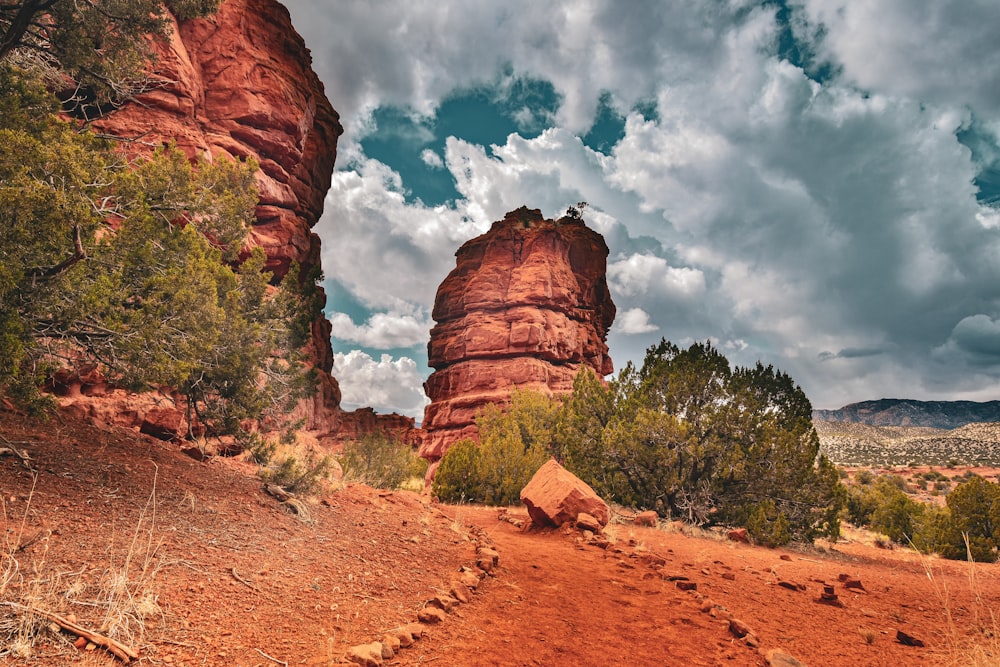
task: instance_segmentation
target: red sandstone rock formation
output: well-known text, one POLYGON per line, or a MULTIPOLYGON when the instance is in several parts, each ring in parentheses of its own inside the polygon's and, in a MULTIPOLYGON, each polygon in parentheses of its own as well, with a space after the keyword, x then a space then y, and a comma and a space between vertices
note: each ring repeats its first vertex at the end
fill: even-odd
POLYGON ((424 385, 431 402, 425 410, 421 455, 435 463, 453 442, 464 437, 476 437, 475 416, 485 404, 505 401, 516 387, 558 394, 570 393, 575 374, 586 365, 603 377, 614 370, 605 341, 616 311, 606 284, 607 247, 602 236, 586 227, 580 219, 565 217, 557 221, 544 219, 540 211, 522 207, 494 224, 489 232, 466 243, 458 250, 456 266, 438 289, 433 312, 435 322, 428 347, 429 365, 436 370, 424 385))
MULTIPOLYGON (((255 156, 261 166, 256 178, 261 197, 247 247, 261 246, 267 254, 267 267, 281 280, 294 260, 306 271, 320 263, 320 240, 311 230, 321 215, 336 156, 337 140, 343 129, 312 68, 309 52, 292 26, 287 10, 275 0, 226 0, 214 16, 175 24, 170 42, 159 47, 152 90, 95 125, 103 132, 142 139, 128 146, 133 150, 148 150, 151 144, 173 141, 191 157, 202 154, 212 159, 255 156)), ((335 431, 341 418, 339 388, 331 373, 333 363, 329 324, 320 314, 313 324, 312 341, 307 352, 320 373, 321 387, 314 400, 299 407, 310 429, 324 432, 335 431)))

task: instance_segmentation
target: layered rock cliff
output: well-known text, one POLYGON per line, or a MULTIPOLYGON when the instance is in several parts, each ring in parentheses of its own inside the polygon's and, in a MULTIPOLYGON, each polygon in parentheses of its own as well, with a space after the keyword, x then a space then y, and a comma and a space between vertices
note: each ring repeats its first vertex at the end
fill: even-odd
MULTIPOLYGON (((344 131, 317 75, 312 71, 309 51, 292 26, 288 11, 275 0, 227 0, 208 18, 175 23, 171 41, 159 46, 150 90, 135 101, 95 124, 100 131, 137 140, 125 145, 133 152, 148 150, 161 143, 173 142, 190 156, 204 155, 211 159, 255 157, 261 166, 256 178, 260 199, 247 246, 261 246, 267 254, 267 268, 284 280, 292 262, 299 262, 304 274, 320 263, 320 239, 311 230, 321 215, 336 156, 338 136, 344 131)), ((312 340, 307 351, 312 363, 321 371, 319 393, 298 409, 310 429, 323 433, 337 432, 351 417, 339 411, 340 391, 331 373, 333 363, 329 322, 318 312, 312 326, 312 340)), ((120 422, 136 412, 135 421, 148 420, 144 410, 137 407, 115 416, 112 401, 86 406, 98 419, 120 422)), ((86 387, 88 393, 106 390, 86 387)))
POLYGON ((576 218, 544 219, 540 211, 522 207, 494 224, 488 233, 466 242, 456 253, 456 266, 438 289, 433 310, 434 325, 428 346, 429 365, 435 369, 424 386, 431 402, 425 410, 421 456, 437 462, 455 440, 476 435, 474 418, 484 405, 506 401, 516 387, 556 394, 570 393, 574 378, 582 366, 590 367, 602 377, 614 371, 605 340, 616 313, 606 283, 607 246, 602 236, 576 218))

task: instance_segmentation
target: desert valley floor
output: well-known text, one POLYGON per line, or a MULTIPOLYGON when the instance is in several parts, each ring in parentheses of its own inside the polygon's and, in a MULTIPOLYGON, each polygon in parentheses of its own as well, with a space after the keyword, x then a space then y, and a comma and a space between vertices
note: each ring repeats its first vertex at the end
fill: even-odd
POLYGON ((443 622, 422 625, 424 635, 383 662, 387 665, 765 665, 778 649, 811 666, 950 664, 968 642, 994 642, 987 634, 997 627, 990 610, 1000 609, 1000 566, 946 561, 901 549, 878 549, 853 530, 837 543, 771 550, 673 527, 643 528, 631 526, 623 509, 608 530, 613 542, 605 548, 590 545, 574 530, 524 531, 516 527, 525 510, 442 505, 413 493, 380 491, 354 485, 310 499, 297 516, 264 492, 250 465, 235 459, 193 460, 171 445, 128 430, 103 429, 59 417, 42 425, 6 411, 0 415, 0 444, 30 455, 30 462, 10 454, 0 457, 6 591, 0 599, 0 622, 6 630, 30 623, 41 629, 29 654, 20 658, 8 645, 0 665, 114 665, 117 660, 101 648, 73 648, 77 636, 16 606, 25 603, 96 632, 117 622, 124 643, 132 642, 144 665, 335 665, 352 646, 380 640, 389 631, 415 621, 429 600, 448 591, 460 568, 476 563, 478 546, 490 545, 499 555, 498 564, 467 600, 446 614, 443 622), (820 602, 824 585, 834 587, 836 604, 820 602), (899 630, 925 646, 900 643, 899 630))

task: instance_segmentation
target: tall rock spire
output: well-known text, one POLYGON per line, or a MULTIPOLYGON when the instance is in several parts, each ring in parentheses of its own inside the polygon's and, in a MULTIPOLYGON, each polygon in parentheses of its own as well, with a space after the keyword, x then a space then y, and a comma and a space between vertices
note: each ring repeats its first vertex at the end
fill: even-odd
POLYGON ((577 216, 548 221, 539 211, 521 207, 494 224, 489 232, 465 243, 456 253, 456 266, 438 289, 433 310, 434 325, 428 346, 429 365, 435 369, 424 385, 431 402, 425 410, 421 456, 437 462, 455 440, 476 435, 475 416, 485 404, 506 402, 515 388, 538 390, 554 395, 570 393, 576 373, 586 365, 602 377, 614 371, 605 340, 616 311, 607 287, 606 274, 608 248, 602 236, 589 228, 577 216))

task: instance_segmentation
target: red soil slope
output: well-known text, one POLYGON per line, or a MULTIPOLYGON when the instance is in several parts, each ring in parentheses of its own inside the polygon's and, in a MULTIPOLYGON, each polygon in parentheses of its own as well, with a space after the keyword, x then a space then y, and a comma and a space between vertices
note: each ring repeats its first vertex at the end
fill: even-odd
MULTIPOLYGON (((975 638, 977 624, 992 627, 988 610, 1000 608, 1000 566, 979 564, 974 569, 979 600, 970 594, 969 565, 845 542, 806 550, 773 550, 662 529, 611 525, 616 542, 606 549, 584 543, 575 531, 521 532, 492 509, 435 505, 413 494, 350 487, 305 504, 313 523, 302 522, 263 492, 250 467, 233 460, 193 461, 169 445, 131 431, 99 429, 59 418, 44 426, 0 411, 0 447, 29 453, 38 481, 15 454, 0 455, 0 490, 4 503, 0 576, 13 557, 19 567, 0 596, 0 630, 26 616, 8 602, 28 601, 98 632, 105 622, 103 600, 112 588, 108 574, 123 570, 129 553, 132 607, 146 612, 144 633, 133 627, 132 639, 146 665, 333 665, 353 645, 379 640, 387 630, 414 620, 430 598, 445 591, 459 567, 476 560, 472 539, 481 530, 500 551, 500 564, 468 602, 453 610, 441 624, 426 625, 423 638, 384 662, 388 665, 766 665, 766 652, 780 647, 807 665, 935 665, 948 658, 952 644, 975 638), (745 624, 756 638, 755 647, 730 632, 730 615, 745 624), (843 607, 818 603, 822 582, 832 584, 843 607), (905 646, 896 640, 899 629, 927 643, 925 647, 905 646), (860 581, 864 590, 845 587, 841 574, 860 581), (677 582, 697 585, 693 593, 680 590, 677 582)), ((43 622, 30 659, 3 654, 0 665, 113 664, 103 650, 78 651, 69 632, 54 632, 43 622)))

